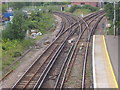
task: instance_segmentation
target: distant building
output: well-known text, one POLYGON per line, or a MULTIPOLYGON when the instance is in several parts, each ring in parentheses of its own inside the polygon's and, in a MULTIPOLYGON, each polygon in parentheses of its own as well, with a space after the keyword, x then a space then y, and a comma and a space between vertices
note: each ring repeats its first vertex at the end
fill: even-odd
POLYGON ((98 2, 73 2, 70 4, 75 5, 81 5, 79 6, 86 5, 90 5, 94 7, 98 7, 98 2))

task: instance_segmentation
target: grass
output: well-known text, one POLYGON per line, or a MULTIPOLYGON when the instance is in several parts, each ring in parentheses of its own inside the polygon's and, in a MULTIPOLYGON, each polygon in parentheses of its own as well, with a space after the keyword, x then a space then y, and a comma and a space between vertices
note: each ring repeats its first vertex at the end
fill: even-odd
POLYGON ((108 21, 111 25, 111 26, 108 30, 108 35, 113 35, 114 33, 113 22, 112 21, 108 21))
POLYGON ((24 9, 30 10, 34 8, 37 9, 41 9, 41 11, 46 10, 47 10, 60 11, 61 9, 61 5, 49 5, 45 6, 26 6, 24 9))
POLYGON ((42 17, 43 15, 42 19, 43 18, 41 22, 39 24, 40 26, 39 27, 41 32, 44 34, 48 33, 48 32, 51 28, 55 27, 55 18, 51 15, 53 14, 47 13, 43 13, 42 17))
POLYGON ((4 44, 1 46, 5 48, 5 50, 2 50, 2 69, 3 69, 10 65, 10 63, 11 65, 13 61, 16 60, 15 54, 17 53, 15 52, 18 52, 22 54, 22 53, 30 47, 28 46, 32 46, 34 44, 34 40, 32 39, 30 39, 21 41, 13 40, 11 41, 9 40, 1 42, 4 44))
POLYGON ((81 16, 81 14, 86 15, 92 12, 88 9, 77 9, 72 13, 77 16, 81 16))
POLYGON ((35 6, 31 7, 33 6, 27 6, 23 8, 27 10, 28 10, 28 11, 33 9, 33 8, 37 9, 41 9, 41 11, 45 11, 49 10, 56 11, 61 11, 61 7, 64 6, 64 10, 65 12, 69 12, 70 7, 67 7, 67 5, 49 5, 45 6, 35 6))
MULTIPOLYGON (((0 47, 4 48, 1 50, 2 54, 2 68, 3 70, 13 63, 13 61, 15 61, 18 56, 23 55, 21 54, 31 46, 33 46, 36 42, 44 37, 44 33, 45 34, 52 32, 50 30, 55 27, 55 20, 53 16, 51 15, 53 14, 47 13, 42 13, 43 15, 41 16, 43 16, 41 20, 43 21, 39 23, 40 27, 40 33, 41 31, 43 35, 41 36, 39 36, 35 39, 21 40, 23 41, 17 40, 8 40, 10 39, 6 40, 2 40, 3 45, 0 47)), ((20 63, 17 64, 16 62, 16 65, 11 68, 15 69, 20 63)))
MULTIPOLYGON (((6 42, 9 43, 10 42, 10 45, 16 45, 13 47, 9 46, 9 45, 8 43, 8 46, 5 46, 10 48, 6 50, 1 50, 2 54, 1 58, 2 56, 2 62, 0 64, 3 64, 1 65, 0 66, 2 67, 0 69, 3 70, 4 72, 3 71, 4 74, 8 72, 9 71, 4 71, 6 69, 4 68, 6 68, 14 62, 17 58, 18 57, 14 57, 15 52, 20 52, 21 54, 31 46, 35 45, 33 44, 35 43, 39 40, 43 38, 44 36, 45 35, 40 35, 42 36, 39 36, 35 39, 30 39, 21 41, 17 41, 17 43, 14 42, 16 41, 11 41, 12 42, 9 41, 6 42)), ((15 65, 10 68, 10 70, 13 70, 17 68, 21 62, 16 62, 15 65)), ((2 46, 0 43, 1 47, 2 47, 2 46)))
POLYGON ((114 29, 112 28, 111 27, 108 31, 108 35, 113 35, 114 33, 114 29))
MULTIPOLYGON (((34 45, 36 41, 41 39, 42 38, 43 38, 44 34, 48 34, 46 33, 52 32, 50 30, 55 27, 55 19, 51 13, 41 13, 41 17, 36 18, 41 20, 40 21, 39 23, 38 21, 38 25, 39 27, 34 30, 39 30, 43 35, 41 36, 39 36, 35 39, 21 40, 23 41, 17 40, 12 40, 6 39, 8 40, 2 40, 3 45, 1 46, 2 48, 1 53, 2 51, 2 56, 1 56, 2 58, 2 62, 3 60, 2 65, 2 69, 3 69, 11 64, 12 64, 12 62, 16 60, 17 56, 23 55, 21 54, 31 46, 33 46, 33 43, 34 45)), ((51 7, 52 9, 53 7, 56 8, 54 6, 47 7, 49 8, 51 7)), ((57 5, 56 7, 57 10, 57 5)), ((39 8, 38 6, 37 8, 39 8)), ((44 8, 46 8, 45 6, 44 8)))

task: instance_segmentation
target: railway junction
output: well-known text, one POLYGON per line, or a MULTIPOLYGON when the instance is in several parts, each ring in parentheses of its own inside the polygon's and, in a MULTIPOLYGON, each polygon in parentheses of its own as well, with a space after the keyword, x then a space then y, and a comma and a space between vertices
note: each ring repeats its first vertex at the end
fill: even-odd
POLYGON ((26 89, 30 88, 33 89, 52 88, 56 89, 58 88, 62 89, 63 88, 112 88, 118 88, 118 50, 118 46, 116 46, 118 41, 117 38, 119 37, 115 37, 103 35, 95 35, 98 29, 98 27, 102 21, 104 19, 105 15, 104 11, 101 10, 96 12, 88 14, 88 15, 82 18, 81 17, 77 17, 67 13, 59 12, 51 12, 57 17, 61 18, 61 22, 60 27, 56 34, 55 33, 55 37, 47 47, 40 54, 36 59, 34 59, 32 63, 21 73, 17 71, 17 69, 11 73, 2 80, 2 84, 3 88, 11 88, 13 90, 20 89, 18 88, 26 89), (15 71, 16 72, 18 73, 14 75, 15 71), (9 86, 7 87, 7 86, 9 82, 9 86), (115 50, 114 52, 112 51, 115 50))

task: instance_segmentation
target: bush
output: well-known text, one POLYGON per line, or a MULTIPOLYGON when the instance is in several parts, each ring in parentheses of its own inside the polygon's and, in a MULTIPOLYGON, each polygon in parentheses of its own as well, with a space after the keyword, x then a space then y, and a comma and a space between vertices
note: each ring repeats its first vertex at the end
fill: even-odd
POLYGON ((21 56, 21 55, 23 52, 24 51, 29 48, 29 46, 33 44, 34 43, 33 39, 23 40, 22 41, 18 40, 12 40, 6 39, 8 40, 2 40, 2 63, 3 63, 2 67, 4 68, 9 65, 14 61, 16 57, 21 56))
POLYGON ((92 11, 93 12, 99 10, 97 9, 99 8, 95 7, 89 5, 79 6, 75 5, 71 7, 69 11, 69 12, 73 13, 76 9, 88 9, 92 11))
POLYGON ((114 13, 114 8, 113 10, 114 6, 113 8, 114 5, 111 3, 107 3, 109 4, 106 4, 104 8, 105 8, 106 14, 107 17, 108 15, 109 19, 113 19, 114 15, 113 17, 114 13))
POLYGON ((7 4, 2 4, 2 13, 6 12, 7 10, 7 4))
POLYGON ((81 9, 88 9, 92 11, 93 12, 99 10, 97 9, 99 8, 88 5, 85 5, 81 7, 83 8, 81 9))
POLYGON ((26 25, 24 17, 24 14, 20 11, 16 11, 12 22, 8 23, 8 24, 5 30, 2 31, 3 39, 8 39, 12 40, 19 39, 21 40, 24 39, 25 35, 26 28, 25 24, 26 25))
POLYGON ((69 12, 73 13, 75 10, 80 8, 80 6, 75 5, 71 7, 69 11, 69 12))
MULTIPOLYGON (((109 17, 109 20, 112 22, 114 18, 114 4, 113 3, 109 3, 109 2, 105 4, 104 7, 106 14, 107 17, 109 17)), ((120 1, 116 4, 115 4, 116 18, 116 23, 115 21, 116 25, 116 28, 120 29, 120 14, 119 16, 120 11, 119 6, 120 8, 120 1)), ((110 35, 112 33, 113 35, 113 30, 110 30, 110 35)), ((120 35, 119 31, 116 32, 120 35)), ((110 27, 113 29, 113 26, 110 27)), ((111 23, 112 25, 114 24, 112 23, 111 23)))
POLYGON ((78 15, 76 16, 82 15, 80 14, 86 15, 92 12, 90 11, 92 10, 86 9, 77 9, 74 11, 74 15, 78 15))
POLYGON ((17 51, 15 52, 14 53, 13 57, 16 57, 21 56, 21 53, 17 51))
POLYGON ((38 30, 44 34, 45 33, 47 33, 47 29, 48 30, 53 27, 54 21, 54 19, 52 15, 50 14, 52 13, 47 13, 43 12, 45 13, 41 12, 32 12, 31 16, 28 21, 27 24, 28 30, 34 29, 38 30))
POLYGON ((27 40, 23 40, 20 45, 25 48, 29 48, 30 45, 31 47, 34 43, 34 40, 33 39, 29 39, 27 40))

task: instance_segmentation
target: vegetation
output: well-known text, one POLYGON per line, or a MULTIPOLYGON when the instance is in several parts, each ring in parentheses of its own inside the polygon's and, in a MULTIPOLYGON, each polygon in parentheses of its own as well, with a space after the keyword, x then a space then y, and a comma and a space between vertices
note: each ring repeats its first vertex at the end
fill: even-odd
POLYGON ((2 33, 2 38, 4 39, 8 39, 12 40, 17 39, 22 39, 20 40, 24 39, 25 35, 26 28, 25 24, 26 26, 25 19, 22 12, 20 11, 16 11, 12 22, 11 22, 6 26, 6 30, 3 30, 2 33))
POLYGON ((80 8, 80 6, 75 5, 71 7, 69 11, 69 12, 73 13, 75 10, 80 8))
MULTIPOLYGON (((28 17, 26 17, 25 13, 24 13, 20 10, 16 10, 14 14, 14 18, 13 18, 12 22, 8 23, 8 24, 5 29, 5 30, 2 31, 2 47, 1 45, 2 49, 2 69, 3 69, 10 65, 16 58, 17 57, 22 55, 22 53, 36 42, 36 40, 28 38, 26 41, 25 36, 27 30, 33 30, 31 29, 37 30, 43 33, 43 34, 48 33, 51 28, 53 28, 53 27, 55 23, 55 21, 51 13, 49 12, 45 13, 47 12, 32 11, 30 16, 28 17)), ((38 37, 37 40, 39 37, 39 40, 42 36, 38 37)))
POLYGON ((34 40, 30 39, 21 41, 17 40, 12 40, 12 41, 8 39, 9 40, 2 40, 2 69, 3 69, 9 65, 15 60, 17 56, 21 56, 23 51, 27 49, 28 47, 33 45, 34 40))
POLYGON ((7 25, 6 29, 2 31, 3 39, 7 39, 14 40, 16 39, 23 40, 25 37, 26 30, 30 30, 35 29, 41 31, 43 34, 48 32, 46 31, 51 28, 52 26, 53 28, 54 23, 54 19, 52 15, 49 13, 44 13, 36 11, 33 11, 30 16, 30 18, 28 18, 24 17, 24 13, 20 11, 16 11, 12 22, 7 25))
MULTIPOLYGON (((107 3, 104 8, 105 8, 106 14, 106 16, 110 17, 108 18, 112 20, 114 17, 114 4, 112 3, 107 3)), ((118 3, 116 3, 115 5, 116 15, 117 22, 120 17, 119 12, 120 14, 120 11, 119 7, 120 9, 120 4, 118 3)))
MULTIPOLYGON (((40 12, 55 11, 61 11, 61 5, 48 5, 44 6, 27 6, 22 9, 29 10, 27 11, 33 10, 33 8, 36 10, 40 10, 40 12)), ((65 10, 67 7, 68 6, 65 6, 65 10)))
POLYGON ((9 2, 8 5, 9 7, 13 7, 15 9, 19 9, 23 8, 26 4, 27 3, 19 2, 9 2))
POLYGON ((79 6, 75 5, 71 7, 69 11, 69 12, 73 13, 76 9, 88 9, 92 12, 97 11, 99 9, 97 7, 93 7, 89 5, 79 6))
POLYGON ((86 15, 92 12, 88 9, 76 9, 73 14, 78 16, 82 15, 80 14, 86 15))
POLYGON ((63 5, 70 4, 70 2, 44 2, 43 5, 63 5))
MULTIPOLYGON (((113 25, 112 24, 114 23, 112 23, 114 16, 114 7, 113 3, 106 3, 105 7, 103 8, 105 8, 106 16, 109 17, 110 22, 112 26, 111 27, 109 30, 109 34, 113 34, 113 25)), ((116 22, 115 22, 118 29, 119 29, 120 29, 120 19, 119 21, 120 17, 119 12, 120 14, 120 10, 119 7, 120 9, 120 4, 118 3, 120 3, 119 1, 115 6, 116 14, 116 22)), ((118 32, 119 33, 120 35, 120 32, 118 32)), ((120 31, 120 30, 119 30, 119 31, 120 31)))
POLYGON ((47 29, 48 30, 54 26, 54 19, 50 13, 43 13, 36 11, 38 12, 35 12, 33 11, 30 18, 29 18, 27 22, 27 25, 28 29, 27 27, 28 30, 35 29, 39 30, 40 31, 44 34, 45 33, 47 33, 47 29))
POLYGON ((8 7, 13 7, 15 9, 20 9, 26 6, 45 6, 52 5, 50 6, 55 5, 65 5, 71 3, 69 2, 9 2, 8 5, 8 7))
POLYGON ((5 12, 7 10, 7 6, 8 5, 4 4, 0 6, 1 10, 0 8, 0 11, 5 12))

